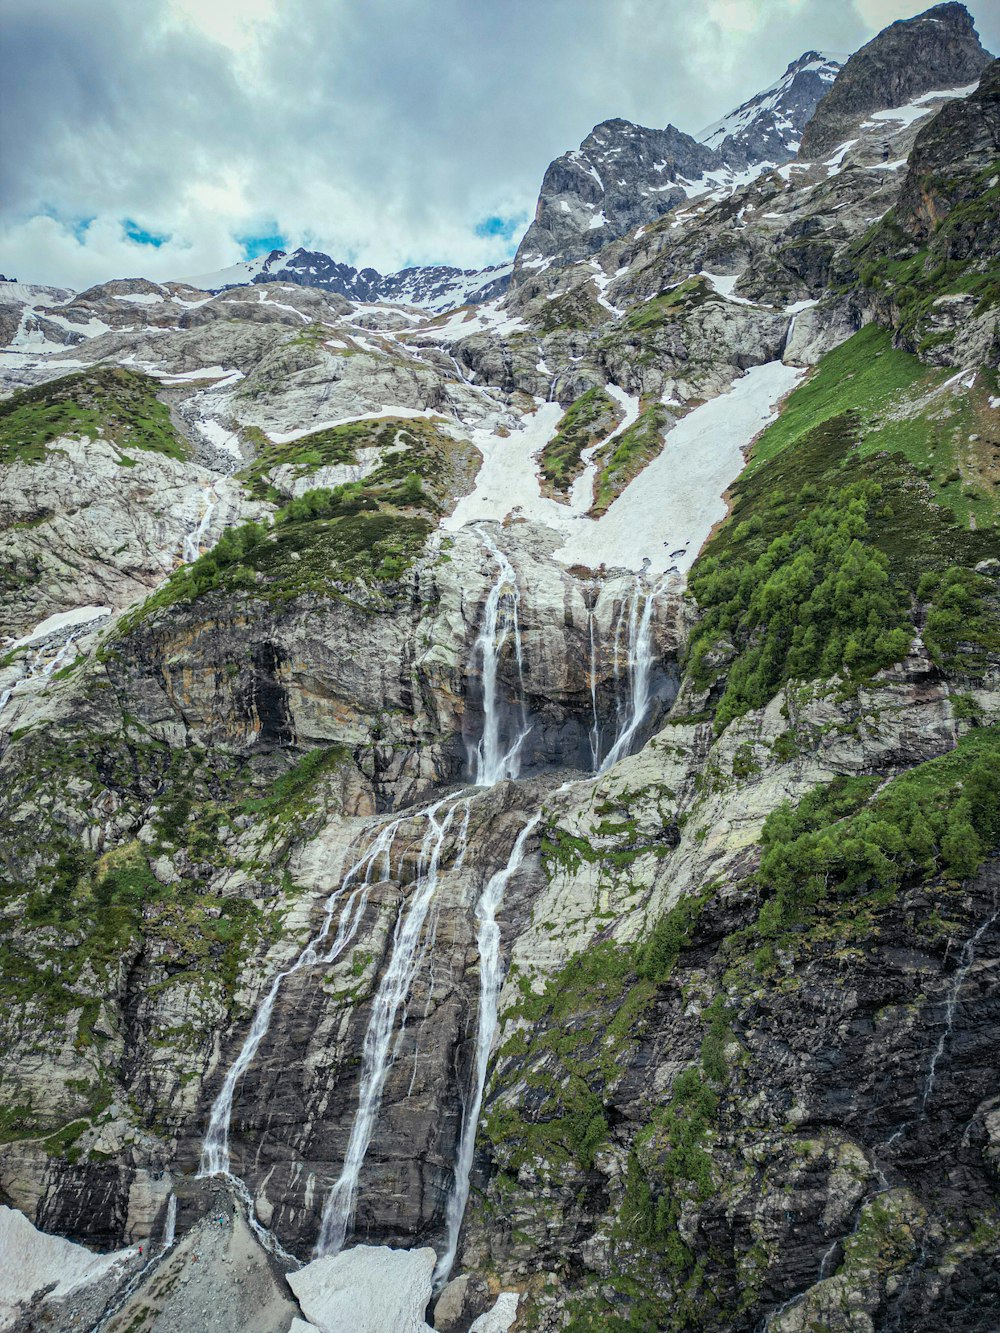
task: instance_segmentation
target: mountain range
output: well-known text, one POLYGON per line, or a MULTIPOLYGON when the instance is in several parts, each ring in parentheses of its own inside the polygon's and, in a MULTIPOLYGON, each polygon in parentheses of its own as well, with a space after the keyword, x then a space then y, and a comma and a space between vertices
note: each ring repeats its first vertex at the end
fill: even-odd
POLYGON ((122 277, 79 293, 2 280, 0 317, 0 1330, 113 1333, 521 1333, 994 1332, 1000 1307, 1000 1066, 1000 71, 962 4, 894 23, 851 56, 805 52, 773 86, 696 136, 608 119, 545 171, 535 217, 510 265, 475 273, 439 266, 382 276, 300 248, 175 283, 122 277))

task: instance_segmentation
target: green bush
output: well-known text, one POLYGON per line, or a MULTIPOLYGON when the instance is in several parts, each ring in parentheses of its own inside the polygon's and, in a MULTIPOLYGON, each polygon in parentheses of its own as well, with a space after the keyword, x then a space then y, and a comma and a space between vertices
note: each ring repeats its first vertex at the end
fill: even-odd
POLYGON ((911 639, 907 601, 890 579, 888 558, 867 543, 871 513, 882 491, 867 481, 839 488, 767 543, 746 540, 759 532, 752 521, 739 527, 722 556, 705 558, 697 564, 689 586, 704 613, 692 636, 688 661, 693 678, 701 685, 711 684, 719 670, 712 660, 721 643, 731 645, 733 657, 716 713, 716 728, 721 731, 733 718, 767 703, 786 680, 844 675, 862 677, 901 658, 911 639))
POLYGON ((954 752, 916 767, 877 791, 877 778, 841 778, 812 792, 795 806, 786 803, 767 818, 761 836, 763 852, 758 879, 769 895, 757 921, 756 933, 766 938, 776 936, 808 918, 817 904, 826 899, 873 895, 882 900, 892 897, 901 884, 942 875, 957 882, 973 875, 988 853, 1000 845, 1000 729, 995 727, 968 733, 954 752))

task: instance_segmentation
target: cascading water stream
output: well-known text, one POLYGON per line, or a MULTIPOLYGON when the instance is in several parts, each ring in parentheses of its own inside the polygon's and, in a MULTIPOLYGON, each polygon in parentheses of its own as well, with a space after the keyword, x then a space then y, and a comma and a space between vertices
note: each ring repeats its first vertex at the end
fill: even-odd
POLYGON ((475 752, 475 782, 477 786, 491 786, 504 779, 516 779, 520 770, 520 751, 531 729, 524 702, 522 648, 519 621, 520 594, 514 570, 505 555, 484 535, 484 544, 498 566, 497 578, 487 598, 481 630, 474 647, 474 659, 481 656, 484 721, 483 733, 475 752), (518 728, 515 735, 505 740, 503 734, 503 702, 498 691, 498 670, 503 650, 509 640, 513 640, 519 683, 518 728))
POLYGON ((1000 916, 1000 909, 986 919, 966 942, 960 954, 960 962, 947 997, 945 1010, 946 1016, 945 1026, 932 1056, 921 1104, 921 1114, 925 1116, 928 1102, 933 1092, 935 1082, 937 1066, 944 1052, 952 1032, 956 1007, 965 979, 975 960, 975 951, 981 937, 1000 916))
POLYGON ((164 1250, 171 1248, 175 1242, 176 1230, 177 1200, 175 1193, 171 1193, 168 1200, 162 1245, 164 1250))
MULTIPOLYGON (((351 1230, 356 1210, 361 1172, 376 1129, 388 1074, 403 1050, 409 999, 415 978, 435 946, 440 862, 449 839, 454 845, 454 869, 461 867, 468 837, 471 797, 445 798, 405 817, 427 819, 411 888, 397 918, 385 971, 377 986, 363 1045, 358 1101, 341 1172, 326 1199, 315 1253, 321 1255, 339 1252, 351 1230)), ((370 884, 391 874, 390 855, 403 817, 380 828, 328 898, 321 926, 291 965, 275 976, 256 1011, 251 1028, 214 1101, 201 1151, 200 1176, 230 1174, 229 1132, 236 1090, 268 1032, 283 981, 304 967, 332 963, 355 938, 364 917, 370 884)), ((522 748, 531 728, 524 699, 519 589, 512 564, 487 535, 482 538, 498 572, 485 603, 473 660, 482 663, 483 733, 469 760, 478 786, 489 786, 519 775, 522 748), (515 658, 520 689, 514 706, 500 696, 499 667, 505 652, 515 658)), ((542 815, 538 810, 519 833, 505 866, 490 875, 476 903, 477 941, 480 963, 480 989, 475 1054, 446 1212, 446 1245, 434 1272, 439 1287, 453 1268, 468 1200, 476 1136, 498 1022, 498 1002, 503 980, 497 915, 506 887, 525 859, 528 842, 542 815)), ((597 690, 599 644, 593 608, 589 613, 592 724, 591 751, 594 772, 603 772, 630 750, 652 704, 652 621, 657 588, 648 589, 638 576, 630 599, 620 611, 615 634, 616 681, 627 677, 627 692, 619 700, 618 734, 602 762, 597 690)), ((252 1217, 252 1199, 240 1180, 232 1176, 252 1217)), ((211 510, 206 510, 191 543, 207 530, 211 510)), ((415 1053, 411 1087, 418 1067, 415 1053)))
POLYGON ((183 539, 183 558, 185 562, 192 563, 200 557, 203 544, 219 497, 213 484, 206 497, 205 507, 196 525, 183 539))
POLYGON ((468 1200, 475 1141, 487 1076, 489 1058, 498 1024, 498 1003, 503 977, 499 927, 495 919, 507 885, 524 861, 528 840, 542 818, 539 810, 518 834, 506 865, 492 875, 481 894, 476 907, 478 949, 480 964, 480 990, 475 1059, 470 1094, 466 1102, 459 1147, 454 1172, 454 1185, 446 1208, 447 1228, 446 1248, 435 1269, 434 1282, 437 1288, 446 1281, 456 1258, 460 1231, 468 1200))
POLYGON ((7 688, 0 693, 0 713, 1 715, 13 696, 22 694, 25 687, 38 680, 49 681, 57 670, 62 667, 80 635, 79 630, 68 636, 52 656, 48 656, 52 649, 40 648, 35 652, 28 663, 25 675, 11 687, 7 688))
MULTIPOLYGON (((655 660, 652 635, 653 612, 660 585, 655 586, 647 591, 643 601, 643 583, 638 575, 629 606, 628 621, 628 652, 629 696, 627 704, 620 714, 618 734, 610 750, 596 768, 597 773, 603 773, 630 752, 630 746, 646 719, 652 700, 652 671, 655 660)), ((616 631, 615 658, 615 672, 618 679, 618 657, 621 626, 620 621, 616 631)))
MULTIPOLYGON (((364 1042, 358 1109, 354 1120, 341 1174, 326 1200, 316 1250, 317 1257, 341 1250, 354 1215, 360 1172, 372 1138, 386 1079, 392 1064, 391 1041, 396 1019, 411 989, 418 961, 417 951, 429 909, 436 893, 440 860, 446 837, 460 808, 468 809, 468 799, 454 802, 440 821, 437 814, 444 802, 440 801, 427 811, 428 829, 421 846, 417 875, 408 900, 397 919, 390 962, 382 978, 375 997, 364 1042)), ((461 826, 467 829, 467 818, 461 826)))
POLYGON ((596 773, 600 764, 601 729, 599 720, 597 700, 597 663, 594 606, 589 606, 588 611, 588 626, 592 723, 589 735, 591 755, 591 769, 596 773))
POLYGON ((353 939, 361 922, 367 900, 367 891, 377 864, 382 860, 387 875, 392 842, 403 819, 398 819, 383 828, 350 869, 327 902, 321 927, 317 935, 309 941, 292 965, 275 976, 267 993, 258 1007, 250 1030, 214 1101, 202 1147, 199 1176, 230 1174, 229 1134, 234 1094, 238 1083, 251 1064, 269 1029, 277 996, 284 981, 306 966, 332 963, 353 939), (349 894, 332 943, 325 954, 320 954, 320 947, 329 936, 335 908, 345 893, 349 894))

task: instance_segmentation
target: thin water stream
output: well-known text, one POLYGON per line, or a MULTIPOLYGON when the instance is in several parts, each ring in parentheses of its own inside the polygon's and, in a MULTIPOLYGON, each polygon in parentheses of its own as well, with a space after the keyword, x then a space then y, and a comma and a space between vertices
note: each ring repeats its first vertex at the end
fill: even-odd
POLYGON ((458 839, 467 838, 469 802, 467 797, 454 802, 440 820, 438 814, 445 802, 440 800, 427 811, 428 828, 421 846, 417 874, 408 899, 397 920, 389 965, 383 975, 374 1000, 364 1042, 358 1110, 354 1120, 342 1171, 324 1205, 316 1256, 340 1251, 354 1217, 360 1172, 372 1139, 386 1079, 392 1064, 391 1040, 399 1010, 404 1009, 416 973, 417 953, 427 915, 437 889, 440 860, 447 836, 460 810, 458 839))
POLYGON ((496 917, 508 884, 525 860, 528 841, 541 819, 541 811, 537 811, 518 834, 506 865, 491 876, 481 894, 476 909, 480 978, 479 1010, 472 1087, 466 1101, 460 1140, 454 1172, 454 1183, 446 1209, 447 1233, 446 1248, 435 1269, 434 1282, 437 1287, 446 1281, 456 1258, 461 1227, 467 1205, 476 1135, 488 1071, 489 1059, 498 1024, 498 1001, 504 977, 500 945, 500 932, 496 917))
POLYGON ((270 1027, 276 1000, 285 980, 305 967, 332 963, 354 939, 364 914, 368 890, 377 867, 382 866, 384 878, 388 876, 392 842, 401 823, 401 818, 383 827, 354 863, 327 901, 320 930, 305 946, 293 964, 275 976, 267 993, 257 1009, 249 1032, 214 1101, 202 1148, 199 1176, 230 1174, 229 1134, 233 1102, 237 1085, 253 1061, 270 1027), (336 908, 347 895, 332 944, 322 953, 322 948, 330 934, 336 908))
POLYGON ((524 701, 523 676, 523 653, 519 619, 520 593, 515 572, 509 561, 488 536, 483 535, 484 544, 497 565, 497 576, 485 603, 482 626, 474 646, 474 660, 481 659, 484 722, 482 735, 474 754, 474 780, 477 786, 489 787, 505 779, 515 780, 519 775, 521 750, 531 730, 524 701), (498 671, 503 652, 508 642, 512 642, 519 678, 519 698, 512 726, 504 727, 504 703, 499 688, 498 671))

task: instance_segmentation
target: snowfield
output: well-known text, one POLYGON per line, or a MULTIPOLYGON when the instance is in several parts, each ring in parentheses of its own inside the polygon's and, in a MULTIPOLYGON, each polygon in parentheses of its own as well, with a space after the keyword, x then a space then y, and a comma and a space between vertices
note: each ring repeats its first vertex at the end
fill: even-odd
POLYGON ((104 1255, 96 1254, 82 1246, 37 1230, 23 1213, 0 1205, 0 1312, 0 1329, 12 1328, 19 1314, 36 1293, 49 1288, 46 1297, 32 1303, 32 1310, 37 1314, 39 1305, 48 1299, 61 1299, 102 1278, 118 1267, 133 1261, 138 1252, 133 1248, 104 1255))
MULTIPOLYGON (((471 439, 484 457, 474 488, 440 525, 448 532, 479 522, 523 519, 550 527, 565 538, 554 557, 566 565, 617 568, 654 575, 686 574, 714 525, 726 515, 725 492, 744 467, 744 452, 758 433, 776 417, 776 405, 806 374, 802 369, 775 362, 749 370, 725 393, 686 414, 667 434, 661 452, 626 488, 599 520, 586 516, 593 499, 594 448, 582 455, 589 466, 572 487, 569 505, 542 496, 538 468, 540 454, 555 432, 563 413, 559 404, 542 403, 520 431, 503 437, 486 430, 473 430, 471 439)), ((610 439, 625 430, 638 417, 639 403, 614 386, 607 386, 623 407, 626 415, 610 439)))
POLYGON ((686 575, 714 525, 725 516, 727 506, 722 496, 744 467, 744 451, 758 433, 776 417, 775 405, 799 382, 805 372, 778 361, 749 370, 728 392, 689 412, 667 435, 661 453, 628 486, 600 519, 580 518, 562 547, 554 555, 567 565, 620 567, 657 576, 673 570, 686 575))

